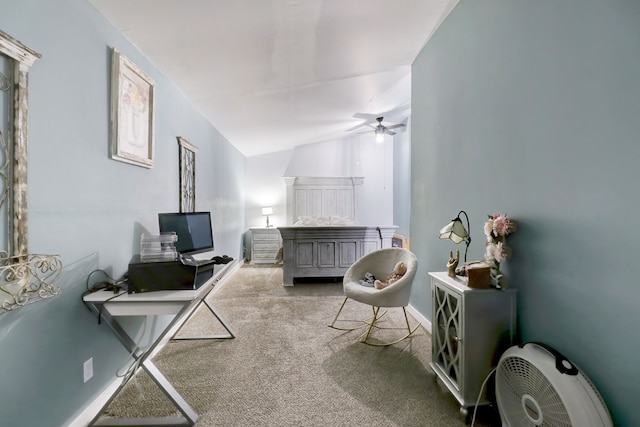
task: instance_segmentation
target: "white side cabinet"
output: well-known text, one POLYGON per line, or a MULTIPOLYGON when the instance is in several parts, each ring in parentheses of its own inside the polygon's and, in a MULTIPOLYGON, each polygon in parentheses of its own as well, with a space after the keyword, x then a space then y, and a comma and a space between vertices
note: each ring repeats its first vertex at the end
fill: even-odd
MULTIPOLYGON (((512 289, 501 290, 468 288, 464 277, 449 277, 447 272, 431 272, 432 310, 432 359, 430 366, 439 379, 455 397, 461 406, 461 414, 468 415, 468 408, 474 407, 479 397, 483 383, 492 370, 497 364, 502 353, 514 343, 516 331, 516 291, 512 289)), ((489 403, 486 384, 478 401, 481 406, 489 403)))
POLYGON ((252 239, 251 244, 251 264, 272 264, 277 263, 277 256, 282 244, 282 240, 278 229, 274 227, 250 227, 252 239))

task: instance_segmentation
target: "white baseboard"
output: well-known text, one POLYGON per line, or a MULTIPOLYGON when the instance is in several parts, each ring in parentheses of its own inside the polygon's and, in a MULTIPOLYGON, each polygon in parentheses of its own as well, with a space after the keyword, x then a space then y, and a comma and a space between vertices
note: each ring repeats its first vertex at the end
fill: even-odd
POLYGON ((431 334, 432 330, 432 325, 429 319, 428 319, 423 315, 416 310, 413 306, 409 305, 408 304, 407 309, 412 316, 426 329, 429 334, 431 334))
POLYGON ((64 424, 65 426, 72 427, 86 427, 96 416, 117 390, 121 383, 123 378, 115 378, 113 382, 107 386, 103 392, 99 394, 97 398, 93 401, 79 414, 73 419, 64 424))

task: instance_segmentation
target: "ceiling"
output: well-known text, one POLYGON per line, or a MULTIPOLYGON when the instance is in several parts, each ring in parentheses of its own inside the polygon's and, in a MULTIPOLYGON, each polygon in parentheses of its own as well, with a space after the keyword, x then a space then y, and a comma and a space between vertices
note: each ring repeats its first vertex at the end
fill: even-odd
POLYGON ((89 0, 102 14, 166 76, 171 80, 227 140, 246 156, 251 156, 290 149, 299 145, 342 138, 369 128, 347 131, 367 120, 353 117, 357 112, 385 116, 384 124, 403 121, 410 112, 410 64, 458 0, 89 0))

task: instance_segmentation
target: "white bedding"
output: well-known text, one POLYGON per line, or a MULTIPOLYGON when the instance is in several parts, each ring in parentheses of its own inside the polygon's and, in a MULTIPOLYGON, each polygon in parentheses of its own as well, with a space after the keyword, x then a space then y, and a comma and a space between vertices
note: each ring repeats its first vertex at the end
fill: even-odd
POLYGON ((300 216, 293 226, 337 226, 354 225, 358 225, 356 221, 348 217, 336 216, 321 216, 317 217, 309 216, 300 216))

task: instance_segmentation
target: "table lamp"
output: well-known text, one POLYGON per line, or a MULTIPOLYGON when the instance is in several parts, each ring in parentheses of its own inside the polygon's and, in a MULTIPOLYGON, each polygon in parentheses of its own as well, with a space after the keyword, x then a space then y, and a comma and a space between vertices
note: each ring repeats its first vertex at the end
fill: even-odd
POLYGON ((273 208, 271 207, 263 207, 262 210, 262 215, 265 216, 266 216, 266 227, 271 227, 273 226, 269 224, 269 216, 273 214, 273 208))
MULTIPOLYGON (((469 231, 470 229, 468 216, 465 211, 460 211, 457 217, 455 218, 448 224, 440 230, 439 239, 447 239, 452 241, 457 244, 458 244, 464 241, 466 245, 464 256, 464 261, 466 264, 467 258, 467 252, 471 240, 469 231), (464 214, 467 224, 467 228, 465 228, 460 217, 461 214, 464 214)), ((456 274, 464 271, 464 267, 461 267, 456 270, 456 274)))

